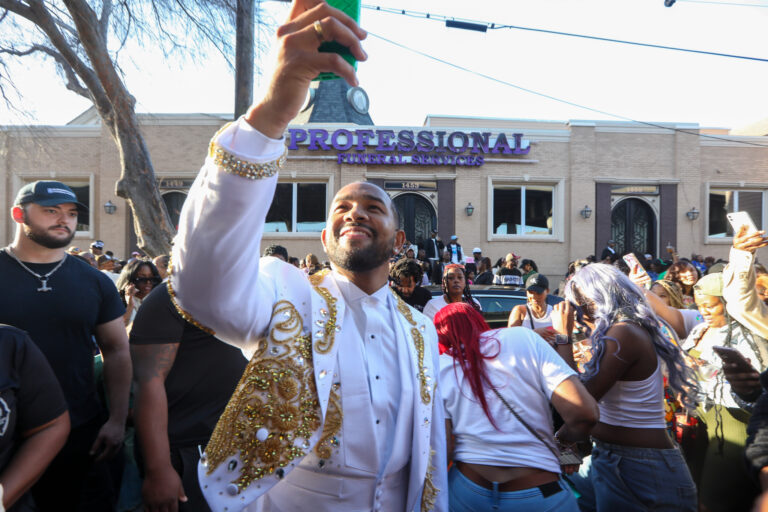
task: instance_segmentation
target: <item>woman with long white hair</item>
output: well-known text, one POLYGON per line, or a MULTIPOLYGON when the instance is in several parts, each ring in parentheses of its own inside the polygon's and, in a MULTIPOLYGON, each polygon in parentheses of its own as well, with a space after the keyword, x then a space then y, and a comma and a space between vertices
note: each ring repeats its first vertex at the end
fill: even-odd
POLYGON ((581 510, 662 511, 693 511, 697 509, 696 488, 680 451, 667 433, 665 420, 663 376, 665 371, 671 388, 689 409, 695 407, 697 387, 694 373, 685 360, 682 351, 661 332, 657 318, 647 303, 642 291, 614 266, 603 264, 591 264, 579 270, 567 284, 565 298, 580 307, 591 344, 591 358, 584 366, 582 382, 599 404, 600 420, 592 432, 594 443, 591 459, 583 464, 579 473, 568 477, 581 495, 579 502, 581 510))

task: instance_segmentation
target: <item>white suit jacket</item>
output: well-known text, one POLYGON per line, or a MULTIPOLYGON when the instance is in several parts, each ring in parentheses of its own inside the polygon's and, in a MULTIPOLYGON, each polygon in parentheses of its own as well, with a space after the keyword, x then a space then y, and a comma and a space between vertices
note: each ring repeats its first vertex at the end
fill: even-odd
MULTIPOLYGON (((258 258, 265 217, 271 203, 277 180, 276 175, 251 180, 222 170, 243 160, 254 162, 275 160, 283 151, 281 142, 268 139, 241 121, 224 129, 214 138, 209 155, 185 202, 173 251, 170 283, 175 304, 188 320, 214 332, 218 338, 241 348, 251 360, 209 443, 199 469, 201 488, 213 511, 242 510, 286 476, 312 450, 322 458, 335 431, 341 427, 340 401, 333 395, 331 374, 336 364, 337 340, 346 335, 359 337, 356 329, 343 329, 345 303, 331 273, 316 274, 309 279, 299 270, 275 258, 258 258), (245 146, 254 157, 236 149, 245 146), (228 152, 222 160, 220 148, 228 152)), ((401 373, 413 376, 415 393, 407 510, 447 510, 447 488, 444 417, 436 381, 438 370, 437 336, 431 321, 399 300, 396 331, 398 336, 407 338, 412 368, 401 373)))

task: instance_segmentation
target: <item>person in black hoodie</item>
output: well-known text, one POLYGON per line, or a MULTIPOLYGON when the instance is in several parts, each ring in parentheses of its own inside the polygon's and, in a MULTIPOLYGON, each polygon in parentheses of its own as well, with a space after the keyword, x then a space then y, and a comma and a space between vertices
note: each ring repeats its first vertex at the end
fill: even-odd
POLYGON ((426 304, 432 297, 430 292, 426 289, 420 286, 423 276, 423 272, 418 262, 414 259, 402 258, 390 269, 390 280, 396 293, 409 305, 421 312, 426 304))

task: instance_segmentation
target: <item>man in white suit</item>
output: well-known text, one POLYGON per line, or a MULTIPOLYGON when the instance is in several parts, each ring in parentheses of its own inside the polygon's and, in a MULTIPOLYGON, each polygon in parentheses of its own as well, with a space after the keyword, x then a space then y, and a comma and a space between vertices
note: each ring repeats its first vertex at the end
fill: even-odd
POLYGON ((388 262, 405 241, 394 206, 385 191, 369 183, 352 183, 340 189, 333 200, 322 241, 334 269, 306 277, 301 271, 273 257, 252 260, 248 256, 258 254, 264 223, 285 157, 283 132, 302 106, 311 80, 320 72, 331 71, 356 85, 354 69, 337 56, 316 51, 322 42, 334 40, 348 47, 359 61, 367 58, 359 43, 366 35, 350 17, 318 0, 295 0, 288 22, 278 29, 279 57, 268 94, 239 120, 223 128, 212 140, 207 160, 185 203, 173 252, 170 286, 176 307, 190 321, 243 350, 251 360, 204 453, 199 470, 201 488, 213 511, 257 510, 274 511, 448 510, 444 418, 435 379, 437 374, 437 336, 431 321, 399 299, 387 285, 388 262))

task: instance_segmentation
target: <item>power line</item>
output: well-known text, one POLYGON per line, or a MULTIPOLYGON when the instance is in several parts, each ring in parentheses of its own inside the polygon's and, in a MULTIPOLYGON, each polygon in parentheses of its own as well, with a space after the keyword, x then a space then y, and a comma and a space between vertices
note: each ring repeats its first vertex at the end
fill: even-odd
POLYGON ((715 52, 677 47, 617 39, 537 28, 495 23, 495 22, 480 21, 462 18, 450 17, 444 15, 369 5, 363 5, 364 8, 386 13, 403 15, 409 17, 426 19, 448 23, 471 25, 475 26, 474 30, 484 31, 489 30, 507 29, 518 30, 570 37, 643 47, 698 54, 704 55, 762 62, 768 62, 768 58, 762 58, 715 52))
POLYGON ((389 39, 369 31, 368 34, 392 45, 408 51, 454 68, 509 87, 534 95, 581 109, 622 120, 647 126, 695 136, 751 146, 764 147, 768 147, 768 145, 726 138, 708 134, 693 132, 678 128, 673 128, 654 123, 634 120, 632 118, 583 105, 531 89, 488 75, 440 58, 389 39))
POLYGON ((676 0, 680 2, 690 3, 707 4, 728 6, 741 7, 751 7, 764 8, 768 7, 768 4, 737 3, 733 2, 723 2, 711 0, 676 0))

